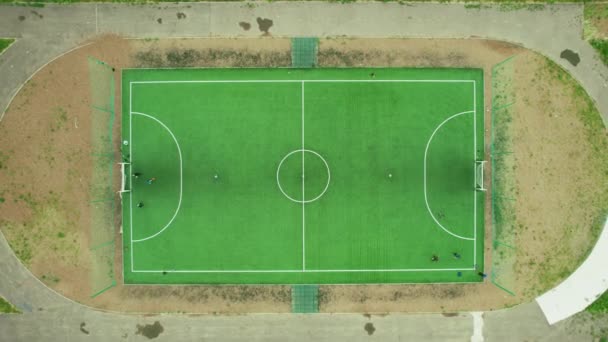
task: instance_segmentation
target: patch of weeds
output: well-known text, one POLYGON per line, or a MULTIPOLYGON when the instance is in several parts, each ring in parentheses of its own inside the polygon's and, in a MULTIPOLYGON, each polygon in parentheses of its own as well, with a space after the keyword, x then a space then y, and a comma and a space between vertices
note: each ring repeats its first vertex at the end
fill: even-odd
POLYGON ((481 3, 465 3, 464 8, 467 9, 481 9, 481 3))
POLYGON ((10 303, 0 296, 0 313, 19 313, 21 312, 17 309, 10 303))
POLYGON ((608 65, 608 40, 598 39, 593 39, 588 42, 590 43, 592 47, 594 47, 599 54, 602 61, 607 67, 608 65))
POLYGON ((160 67, 164 65, 164 60, 161 54, 153 49, 148 51, 141 51, 136 53, 135 57, 140 67, 160 67))
POLYGON ((608 19, 608 4, 604 3, 585 3, 584 12, 584 18, 587 19, 596 19, 594 20, 608 19))
POLYGON ((6 168, 6 164, 9 158, 9 156, 5 154, 0 151, 0 169, 2 169, 6 168))
POLYGON ((193 66, 196 61, 200 59, 201 55, 197 50, 192 49, 188 49, 182 50, 175 49, 167 52, 166 57, 167 61, 170 66, 176 67, 193 66))
POLYGON ((0 53, 1 53, 11 45, 15 40, 16 39, 0 39, 0 53))
POLYGON ((17 197, 31 208, 29 209, 31 209, 35 210, 37 207, 38 206, 38 202, 34 200, 34 199, 32 194, 28 192, 29 193, 21 194, 17 197))
POLYGON ((537 11, 544 10, 545 8, 545 4, 539 3, 514 2, 507 2, 505 3, 501 3, 499 7, 497 8, 501 11, 516 11, 520 10, 537 11))
POLYGON ((51 132, 55 132, 65 127, 65 125, 68 119, 66 110, 60 107, 58 107, 53 111, 52 116, 52 121, 50 127, 51 132))
POLYGON ((66 236, 65 233, 61 232, 58 232, 57 237, 60 238, 64 238, 66 236))
POLYGON ((10 3, 15 6, 30 7, 42 8, 45 7, 45 4, 41 2, 32 2, 28 1, 24 2, 19 2, 18 1, 10 3))
POLYGON ((355 50, 347 52, 343 52, 332 48, 327 49, 319 50, 318 56, 319 64, 329 64, 333 65, 335 64, 349 66, 355 66, 359 64, 361 60, 366 60, 370 57, 364 52, 359 50, 355 50))
POLYGON ((61 279, 56 276, 52 274, 43 274, 41 277, 42 281, 48 284, 51 283, 58 284, 60 280, 61 279))
MULTIPOLYGON (((9 238, 8 241, 11 248, 19 259, 26 265, 28 265, 32 257, 32 253, 30 240, 27 236, 23 235, 21 236, 16 236, 13 238, 9 238)), ((13 225, 5 224, 4 228, 13 235, 15 230, 19 230, 20 227, 13 225)))

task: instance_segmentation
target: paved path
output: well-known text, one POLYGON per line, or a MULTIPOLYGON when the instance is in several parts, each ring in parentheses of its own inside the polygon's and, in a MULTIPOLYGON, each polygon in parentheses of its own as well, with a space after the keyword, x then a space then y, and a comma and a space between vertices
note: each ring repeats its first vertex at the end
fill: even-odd
POLYGON ((608 221, 607 221, 594 248, 583 264, 562 283, 536 299, 544 313, 549 323, 554 323, 569 317, 574 313, 582 311, 588 306, 595 301, 597 297, 608 290, 608 271, 606 264, 608 257, 608 221))
MULTIPOLYGON (((15 44, 0 56, 0 112, 4 110, 22 83, 49 60, 99 34, 112 32, 131 37, 256 37, 262 34, 257 24, 257 18, 271 19, 273 23, 267 32, 274 36, 437 37, 489 37, 518 43, 546 55, 570 71, 596 102, 604 119, 608 123, 608 70, 599 62, 593 49, 582 40, 582 6, 569 4, 551 6, 539 11, 501 11, 493 8, 480 10, 466 9, 460 4, 427 4, 401 5, 394 3, 366 3, 348 4, 309 2, 260 2, 251 6, 244 3, 206 3, 138 5, 108 4, 48 5, 43 8, 0 5, 0 36, 20 38, 15 44), (565 48, 579 53, 581 61, 576 67, 558 56, 565 48), (237 24, 242 21, 252 23, 252 29, 246 32, 237 24)), ((307 341, 366 340, 392 341, 407 340, 442 341, 486 340, 491 341, 518 340, 562 341, 589 339, 587 333, 567 328, 575 322, 570 319, 549 327, 535 301, 511 309, 477 315, 463 314, 453 317, 431 314, 394 314, 369 319, 359 314, 298 316, 292 315, 248 315, 224 317, 169 315, 150 317, 104 313, 75 304, 47 289, 20 264, 2 236, 0 242, 0 292, 24 311, 23 315, 0 316, 0 335, 2 340, 51 341, 147 339, 136 333, 138 325, 160 322, 163 332, 158 336, 158 340, 239 340, 282 341, 286 339, 307 341), (373 324, 374 331, 370 336, 364 328, 367 323, 373 324)))

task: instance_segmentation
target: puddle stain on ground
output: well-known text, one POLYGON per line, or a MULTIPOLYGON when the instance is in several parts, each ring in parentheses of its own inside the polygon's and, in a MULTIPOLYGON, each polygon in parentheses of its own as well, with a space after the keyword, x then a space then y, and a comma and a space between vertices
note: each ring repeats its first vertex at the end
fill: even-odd
POLYGON ((265 36, 270 34, 269 31, 270 29, 273 25, 273 21, 270 19, 258 17, 256 20, 258 24, 259 29, 262 33, 263 31, 265 36))
POLYGON ((90 332, 86 329, 85 328, 86 324, 85 322, 81 322, 80 325, 80 331, 85 334, 88 335, 90 332))
POLYGON ((560 57, 567 60, 567 61, 574 66, 578 65, 580 61, 580 57, 579 54, 569 49, 566 49, 561 52, 560 57))
POLYGON ((246 31, 250 30, 251 26, 252 25, 248 22, 239 22, 239 26, 244 30, 246 31))
POLYGON ((364 330, 366 331, 369 336, 373 335, 376 329, 373 324, 374 323, 366 323, 364 326, 364 330))
POLYGON ((135 333, 137 335, 142 335, 148 338, 149 339, 153 339, 159 336, 164 330, 163 326, 158 322, 160 321, 156 321, 152 324, 141 325, 137 324, 136 327, 137 329, 135 333))

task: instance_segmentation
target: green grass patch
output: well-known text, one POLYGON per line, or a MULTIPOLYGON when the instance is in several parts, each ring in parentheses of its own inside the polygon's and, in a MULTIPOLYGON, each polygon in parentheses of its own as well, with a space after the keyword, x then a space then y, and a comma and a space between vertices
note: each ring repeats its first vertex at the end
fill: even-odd
POLYGON ((1 53, 11 45, 15 40, 16 39, 10 39, 0 38, 0 53, 1 53))
POLYGON ((608 40, 598 39, 593 39, 588 42, 590 43, 592 47, 594 47, 600 56, 600 58, 605 65, 608 66, 608 40))
POLYGON ((5 299, 4 298, 0 296, 0 313, 20 313, 20 311, 14 306, 5 299))
POLYGON ((594 301, 591 305, 586 308, 586 311, 593 313, 608 313, 608 292, 606 292, 594 301))
POLYGON ((602 19, 608 19, 608 4, 604 3, 596 2, 586 2, 584 9, 584 17, 586 20, 591 19, 601 20, 602 19))

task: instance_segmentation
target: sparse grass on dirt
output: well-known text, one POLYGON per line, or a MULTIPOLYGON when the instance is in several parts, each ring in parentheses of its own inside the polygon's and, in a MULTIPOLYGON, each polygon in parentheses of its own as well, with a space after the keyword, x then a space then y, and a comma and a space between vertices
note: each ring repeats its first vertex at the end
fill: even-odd
MULTIPOLYGON (((46 248, 52 250, 54 254, 59 254, 62 262, 69 264, 77 264, 79 248, 64 232, 69 230, 69 226, 71 223, 66 220, 64 213, 66 209, 57 194, 51 193, 38 199, 32 193, 28 192, 17 195, 14 201, 17 204, 21 204, 28 208, 32 214, 32 219, 25 222, 20 223, 8 221, 0 221, 0 224, 7 233, 14 238, 9 239, 9 243, 14 252, 24 264, 29 265, 37 249, 42 249, 46 248)), ((51 280, 57 277, 50 277, 51 280)))
POLYGON ((602 2, 591 2, 585 4, 584 11, 584 35, 585 39, 608 39, 608 3, 602 2))
POLYGON ((526 281, 520 281, 519 288, 526 298, 531 298, 551 288, 569 275, 581 264, 591 251, 600 233, 608 211, 608 184, 604 181, 608 171, 608 141, 603 121, 593 102, 581 86, 571 76, 555 63, 543 57, 527 57, 518 74, 518 92, 523 95, 514 114, 512 133, 515 159, 515 192, 517 196, 515 219, 519 229, 517 239, 518 254, 516 268, 517 277, 526 281), (540 65, 534 68, 525 65, 540 65))
POLYGON ((11 45, 14 41, 14 39, 8 39, 0 38, 0 54, 11 45))
POLYGON ((20 311, 16 309, 13 305, 0 296, 0 313, 20 313, 20 311))

